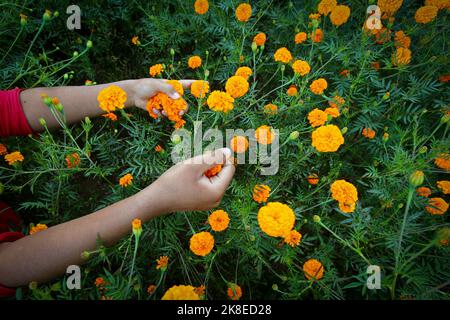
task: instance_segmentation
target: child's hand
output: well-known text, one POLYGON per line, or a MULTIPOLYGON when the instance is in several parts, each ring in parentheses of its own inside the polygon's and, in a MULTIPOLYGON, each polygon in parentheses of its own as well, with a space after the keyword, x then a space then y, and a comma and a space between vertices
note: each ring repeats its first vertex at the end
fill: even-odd
POLYGON ((224 194, 235 172, 235 168, 231 161, 231 150, 227 148, 223 148, 184 161, 177 164, 172 167, 150 186, 150 188, 155 188, 154 192, 158 195, 158 200, 162 205, 165 212, 183 211, 206 210, 213 208, 219 205, 224 194), (223 168, 218 175, 208 179, 203 173, 217 164, 222 164, 223 168))
MULTIPOLYGON (((129 89, 131 97, 131 103, 136 106, 142 109, 146 110, 146 105, 149 98, 153 96, 157 93, 162 92, 166 94, 170 97, 174 99, 180 98, 180 96, 173 87, 162 79, 144 78, 145 79, 131 80, 133 81, 129 89)), ((189 88, 195 80, 179 80, 185 89, 189 88)), ((153 109, 154 114, 160 115, 160 111, 153 109)), ((180 115, 183 115, 188 109, 180 112, 180 115)), ((163 115, 166 116, 164 112, 163 110, 163 115)))

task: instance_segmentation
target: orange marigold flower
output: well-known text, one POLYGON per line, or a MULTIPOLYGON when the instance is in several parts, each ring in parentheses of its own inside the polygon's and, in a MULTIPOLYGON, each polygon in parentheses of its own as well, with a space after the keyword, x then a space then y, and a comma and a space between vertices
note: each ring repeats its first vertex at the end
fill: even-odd
POLYGON ((136 218, 137 219, 133 219, 132 224, 132 229, 133 231, 137 231, 138 232, 142 230, 142 224, 141 220, 136 218))
POLYGON ((333 125, 327 125, 319 127, 312 132, 312 145, 317 151, 322 152, 334 152, 338 150, 340 146, 344 143, 344 138, 340 130, 337 126, 333 125))
POLYGON ((437 181, 437 186, 441 191, 442 193, 446 194, 450 194, 450 181, 444 180, 440 180, 442 181, 437 181))
POLYGON ((38 224, 32 227, 31 228, 29 232, 30 235, 44 230, 48 229, 48 226, 46 224, 42 224, 38 223, 38 224))
POLYGON ((438 8, 434 6, 427 5, 421 7, 416 11, 415 16, 415 21, 418 23, 425 24, 429 23, 435 19, 437 15, 438 11, 438 8))
POLYGON ((358 199, 358 195, 356 187, 352 184, 344 180, 336 180, 331 186, 332 198, 339 202, 339 206, 342 211, 349 213, 353 212, 355 209, 355 205, 358 199))
POLYGON ((85 80, 85 85, 88 86, 93 84, 93 81, 91 80, 85 80))
POLYGON ((7 149, 5 145, 0 143, 0 155, 4 155, 8 153, 7 149))
POLYGON ((296 60, 292 65, 292 67, 295 73, 302 75, 300 76, 304 76, 309 73, 310 73, 311 68, 307 61, 301 60, 296 60))
POLYGON ((111 85, 106 88, 101 90, 98 95, 97 99, 99 103, 99 107, 106 112, 111 112, 117 109, 122 109, 125 107, 125 103, 127 99, 127 93, 120 87, 115 85, 111 85))
POLYGON ((376 134, 376 133, 373 129, 369 128, 363 128, 362 133, 363 136, 369 139, 371 139, 375 138, 376 134))
POLYGON ((220 164, 218 164, 207 170, 204 174, 206 177, 211 178, 217 175, 222 169, 222 165, 220 164))
POLYGON ((396 48, 400 48, 401 47, 405 48, 409 48, 411 43, 411 38, 406 35, 402 30, 395 32, 395 34, 394 39, 396 48))
POLYGON ((319 181, 319 178, 317 174, 313 173, 314 174, 310 174, 307 179, 309 184, 313 185, 317 185, 319 181))
POLYGON ((193 286, 187 285, 189 286, 183 285, 175 285, 166 291, 162 298, 162 300, 200 300, 200 299, 199 295, 195 292, 195 288, 193 286))
POLYGON ((201 232, 193 235, 190 240, 190 250, 195 254, 199 256, 205 256, 209 254, 212 250, 214 246, 214 237, 208 232, 201 232))
POLYGON ((340 112, 338 108, 330 107, 328 109, 327 107, 324 111, 328 116, 329 114, 332 118, 336 118, 340 116, 340 112))
POLYGON ((306 41, 307 39, 307 34, 304 32, 300 32, 296 34, 294 39, 295 43, 296 44, 300 44, 306 41))
POLYGON ((305 275, 305 277, 309 280, 320 280, 323 276, 324 272, 324 268, 321 262, 315 259, 310 259, 304 263, 303 266, 303 271, 305 275))
POLYGON ((265 145, 270 144, 274 141, 276 135, 272 127, 266 125, 262 125, 255 130, 255 137, 258 142, 265 145))
POLYGON ((161 271, 165 271, 167 268, 169 260, 168 256, 160 256, 156 261, 157 264, 156 269, 160 269, 161 271))
POLYGON ((274 57, 275 61, 285 63, 285 64, 288 63, 293 60, 292 54, 291 53, 286 47, 278 48, 274 55, 274 57))
POLYGON ((258 214, 258 221, 259 225, 263 232, 270 236, 275 237, 283 237, 292 230, 295 222, 295 216, 294 212, 290 207, 285 204, 278 202, 269 202, 264 206, 259 209, 258 214))
POLYGON ((380 63, 379 61, 375 61, 371 63, 371 67, 376 70, 378 71, 380 68, 380 63))
POLYGON ((337 1, 335 0, 323 0, 319 2, 318 7, 318 12, 323 15, 328 15, 337 5, 337 1))
POLYGON ((275 104, 273 104, 269 103, 271 104, 266 104, 264 107, 264 113, 269 115, 273 115, 277 114, 278 108, 275 104))
POLYGON ((107 282, 101 277, 98 277, 96 278, 94 283, 97 288, 100 288, 106 286, 107 282))
POLYGON ((160 152, 164 151, 164 150, 161 145, 158 144, 157 147, 156 145, 154 149, 155 151, 160 153, 160 152))
POLYGON ((406 48, 400 47, 401 48, 397 48, 396 52, 392 55, 392 64, 395 66, 400 66, 409 64, 411 59, 411 52, 410 50, 406 48))
POLYGON ((445 74, 447 75, 442 75, 439 77, 439 81, 443 83, 445 83, 449 81, 450 81, 450 74, 445 74))
POLYGON ((204 98, 209 91, 210 89, 209 84, 207 81, 201 80, 197 80, 193 82, 190 88, 190 91, 193 96, 197 98, 204 98))
POLYGON ((253 42, 258 46, 264 46, 267 39, 267 38, 266 34, 262 32, 260 32, 253 38, 253 42))
POLYGON ((450 154, 446 154, 442 153, 436 158, 434 162, 436 166, 447 171, 450 171, 450 154))
POLYGON ((345 99, 337 95, 335 95, 332 100, 328 101, 328 103, 330 107, 339 109, 339 108, 343 107, 345 103, 345 99))
POLYGON ((19 151, 15 151, 5 155, 4 157, 5 161, 7 161, 9 165, 13 165, 18 162, 22 162, 24 161, 24 157, 19 151))
POLYGON ((223 231, 228 228, 229 222, 230 220, 227 212, 223 210, 216 210, 212 212, 208 218, 208 222, 210 225, 212 230, 218 232, 223 231))
POLYGON ((237 20, 243 22, 247 22, 250 18, 252 14, 252 8, 250 4, 246 3, 240 3, 236 9, 235 13, 237 20))
POLYGON ((325 79, 321 78, 318 79, 313 81, 310 86, 310 89, 314 94, 319 95, 323 94, 324 90, 327 89, 328 85, 327 81, 325 79))
POLYGON ((325 124, 328 118, 328 115, 323 111, 317 108, 316 108, 309 112, 308 117, 309 122, 312 127, 316 127, 321 126, 325 124))
POLYGON ((109 112, 105 114, 102 114, 102 116, 111 120, 112 121, 117 121, 118 118, 117 117, 114 113, 110 112, 109 112))
POLYGON ((431 189, 427 187, 420 187, 416 189, 416 192, 418 196, 425 197, 429 197, 432 193, 431 189))
POLYGON ((253 73, 251 68, 247 67, 248 66, 245 66, 238 68, 236 72, 235 71, 235 76, 240 76, 244 78, 244 79, 248 79, 252 74, 253 73))
POLYGON ((249 84, 247 80, 241 76, 231 76, 227 81, 225 87, 226 91, 231 97, 235 98, 239 98, 246 94, 248 92, 249 88, 249 84))
POLYGON ((226 113, 234 108, 234 99, 229 93, 216 90, 215 90, 208 96, 207 103, 208 107, 212 110, 218 112, 222 112, 226 113))
POLYGON ((149 285, 147 289, 147 293, 150 295, 154 293, 156 289, 156 286, 154 285, 149 285))
POLYGON ((163 64, 155 64, 149 68, 149 73, 151 77, 155 77, 161 75, 164 70, 164 68, 163 64))
POLYGON ((380 9, 380 10, 383 14, 383 18, 391 17, 391 16, 395 15, 395 14, 401 6, 403 2, 403 0, 378 0, 377 5, 380 9))
POLYGON ((290 96, 296 96, 298 94, 298 90, 296 86, 295 85, 291 85, 288 89, 287 91, 287 95, 290 96))
POLYGON ((79 157, 78 153, 74 152, 74 153, 67 155, 65 159, 66 161, 67 168, 75 168, 79 166, 81 162, 80 155, 79 157))
POLYGON ((321 14, 319 13, 312 13, 309 15, 309 19, 314 20, 318 20, 321 16, 321 14))
POLYGON ((244 153, 248 149, 249 145, 248 139, 246 137, 242 136, 235 136, 231 139, 230 143, 230 147, 233 152, 240 153, 244 153))
POLYGON ((202 59, 198 56, 191 56, 188 60, 188 64, 189 68, 194 69, 198 68, 200 67, 202 63, 202 59))
POLYGON ((338 26, 339 26, 347 22, 350 16, 351 11, 349 7, 345 5, 338 5, 332 10, 330 15, 330 19, 333 25, 338 26))
POLYGON ((131 40, 132 44, 137 46, 141 44, 140 43, 138 36, 133 36, 131 40))
POLYGON ((133 177, 132 175, 128 173, 120 178, 119 181, 120 186, 125 187, 127 187, 131 185, 132 183, 133 177))
POLYGON ((260 184, 262 185, 255 185, 254 189, 253 190, 253 200, 259 203, 266 202, 267 200, 270 196, 271 189, 269 186, 260 184))
POLYGON ((204 15, 209 9, 209 2, 206 0, 196 0, 194 4, 194 9, 197 14, 204 15))
POLYGON ((425 5, 430 6, 434 6, 438 8, 439 9, 446 9, 444 8, 450 9, 450 1, 448 0, 425 0, 425 5))
POLYGON ((206 289, 205 285, 200 285, 200 286, 195 288, 194 291, 197 295, 198 294, 201 299, 205 294, 206 289))
POLYGON ((317 29, 311 32, 310 37, 312 41, 316 43, 320 43, 323 39, 324 34, 322 30, 319 28, 317 28, 317 29))
POLYGON ((298 246, 299 245, 302 238, 302 236, 299 232, 295 230, 291 230, 284 238, 284 242, 292 247, 298 246))
POLYGON ((228 287, 227 292, 228 297, 232 300, 239 300, 242 296, 242 290, 240 286, 236 284, 233 283, 229 283, 228 287))
POLYGON ((437 197, 433 198, 430 198, 428 204, 425 209, 429 213, 433 215, 443 215, 448 209, 449 205, 444 199, 437 197))
POLYGON ((350 75, 350 71, 347 69, 343 69, 345 70, 340 71, 340 75, 344 77, 348 77, 350 75))

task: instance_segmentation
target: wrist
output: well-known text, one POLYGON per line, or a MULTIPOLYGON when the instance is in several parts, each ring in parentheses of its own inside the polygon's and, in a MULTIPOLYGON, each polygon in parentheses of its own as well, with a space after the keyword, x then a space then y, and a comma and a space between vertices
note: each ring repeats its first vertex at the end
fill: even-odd
POLYGON ((169 212, 168 206, 167 206, 162 193, 157 190, 158 186, 154 183, 153 183, 133 196, 134 210, 146 217, 148 220, 161 215, 165 214, 169 212))
POLYGON ((121 81, 117 84, 125 91, 127 95, 127 99, 125 103, 125 107, 127 108, 135 106, 135 98, 136 94, 135 89, 137 80, 132 79, 128 80, 121 81))

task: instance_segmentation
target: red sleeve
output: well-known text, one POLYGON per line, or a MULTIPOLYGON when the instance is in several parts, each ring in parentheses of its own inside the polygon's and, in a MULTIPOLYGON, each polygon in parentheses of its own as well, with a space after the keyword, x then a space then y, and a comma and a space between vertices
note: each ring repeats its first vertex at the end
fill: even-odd
MULTIPOLYGON (((0 201, 0 243, 7 242, 12 242, 21 238, 25 235, 19 232, 10 231, 11 229, 15 229, 19 228, 21 220, 8 205, 0 201)), ((11 288, 4 286, 0 284, 0 298, 5 297, 10 297, 15 295, 15 288, 11 288)))
POLYGON ((23 135, 27 135, 32 133, 32 131, 25 116, 20 99, 20 95, 21 89, 17 87, 16 89, 3 91, 4 90, 0 90, 0 137, 16 136, 23 135))

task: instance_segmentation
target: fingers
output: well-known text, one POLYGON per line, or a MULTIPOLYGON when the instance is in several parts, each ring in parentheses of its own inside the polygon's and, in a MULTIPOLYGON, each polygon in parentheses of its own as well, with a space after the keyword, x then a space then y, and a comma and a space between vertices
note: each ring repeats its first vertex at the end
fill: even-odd
POLYGON ((179 81, 182 85, 184 89, 189 89, 192 84, 192 83, 196 81, 197 80, 191 79, 182 79, 184 80, 179 80, 179 81))
POLYGON ((235 171, 235 167, 229 160, 222 169, 216 176, 212 177, 211 181, 213 185, 221 187, 224 191, 227 188, 231 181, 234 175, 235 171))
POLYGON ((198 176, 203 176, 204 172, 209 169, 215 165, 220 164, 225 164, 227 160, 232 154, 231 150, 227 148, 223 148, 208 152, 202 155, 197 156, 189 159, 184 162, 186 164, 195 164, 195 171, 198 176))
POLYGON ((160 91, 168 95, 170 98, 175 99, 179 99, 180 97, 180 96, 173 86, 161 80, 161 82, 159 85, 159 91, 160 91))

